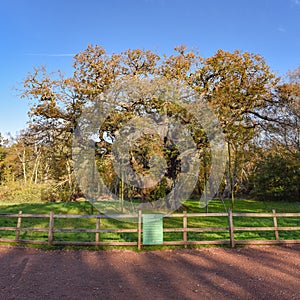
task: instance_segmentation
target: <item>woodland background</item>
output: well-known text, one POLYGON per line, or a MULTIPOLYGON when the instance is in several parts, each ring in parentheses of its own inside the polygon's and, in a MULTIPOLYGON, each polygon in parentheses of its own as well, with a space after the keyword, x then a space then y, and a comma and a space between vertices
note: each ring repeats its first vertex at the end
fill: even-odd
MULTIPOLYGON (((44 67, 36 68, 28 75, 21 88, 21 101, 28 101, 30 105, 30 120, 27 127, 16 136, 7 138, 0 135, 0 202, 50 202, 75 200, 82 195, 74 175, 72 156, 72 137, 84 106, 95 101, 95 98, 115 84, 133 80, 150 80, 162 78, 175 83, 184 83, 195 91, 215 111, 226 137, 228 160, 223 180, 216 197, 229 198, 234 202, 234 197, 251 198, 259 200, 300 201, 300 67, 288 73, 285 78, 280 78, 273 72, 260 55, 237 50, 233 52, 219 50, 212 57, 204 58, 183 46, 176 47, 172 55, 159 55, 149 50, 131 49, 124 52, 108 55, 103 47, 91 44, 85 50, 75 55, 73 63, 73 77, 64 77, 63 70, 49 74, 44 67)), ((141 116, 150 110, 155 114, 165 113, 190 127, 190 134, 200 150, 199 179, 192 196, 197 199, 210 186, 204 186, 210 171, 211 156, 208 140, 199 123, 175 105, 165 105, 164 99, 145 97, 140 99, 127 99, 126 103, 121 103, 116 111, 108 117, 104 124, 99 130, 99 141, 95 143, 96 151, 95 161, 99 172, 105 183, 113 193, 125 199, 136 201, 153 201, 166 195, 172 188, 180 171, 180 163, 178 150, 170 140, 161 141, 154 136, 144 136, 131 151, 132 167, 142 174, 147 174, 150 157, 155 154, 163 155, 167 162, 167 172, 156 188, 151 190, 135 189, 123 182, 116 173, 111 162, 111 146, 121 125, 134 116, 141 116)))

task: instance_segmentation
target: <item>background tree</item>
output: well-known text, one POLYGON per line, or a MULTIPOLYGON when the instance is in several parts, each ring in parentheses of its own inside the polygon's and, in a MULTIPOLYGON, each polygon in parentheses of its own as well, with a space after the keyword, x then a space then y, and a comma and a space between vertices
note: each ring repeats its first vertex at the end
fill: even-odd
POLYGON ((265 128, 263 137, 261 140, 263 147, 261 151, 262 155, 257 166, 256 172, 253 176, 254 180, 254 188, 253 193, 259 197, 265 199, 296 200, 300 200, 300 179, 299 175, 300 169, 300 87, 300 68, 288 73, 288 81, 279 83, 276 88, 274 97, 278 103, 276 111, 269 114, 278 119, 274 122, 269 122, 265 128))
POLYGON ((201 67, 196 70, 188 79, 192 85, 212 107, 216 113, 219 119, 227 138, 229 159, 227 176, 226 181, 230 191, 233 206, 234 202, 234 191, 239 188, 236 183, 242 182, 240 178, 245 170, 243 167, 245 162, 243 153, 249 146, 254 137, 260 133, 260 125, 271 120, 268 115, 269 107, 273 108, 276 104, 273 97, 272 92, 278 81, 274 74, 261 56, 247 52, 243 53, 239 51, 230 52, 219 50, 214 56, 201 60, 201 67))
MULTIPOLYGON (((116 54, 108 55, 103 47, 89 45, 85 50, 74 56, 74 74, 68 78, 59 72, 49 74, 45 68, 37 68, 25 79, 23 97, 31 101, 29 128, 9 145, 9 156, 2 155, 3 170, 9 170, 15 179, 34 185, 47 184, 57 196, 56 190, 63 191, 64 196, 58 196, 65 199, 73 193, 78 193, 78 188, 74 175, 71 156, 72 136, 84 106, 97 103, 99 95, 108 91, 114 86, 115 99, 119 99, 118 94, 125 83, 143 81, 150 83, 154 80, 166 80, 175 84, 185 84, 195 91, 203 103, 208 103, 215 112, 226 135, 229 156, 228 169, 222 185, 223 192, 232 198, 234 204, 234 192, 248 193, 254 183, 250 179, 257 168, 258 150, 270 149, 273 142, 287 150, 283 157, 293 156, 292 162, 299 160, 299 70, 290 74, 290 81, 281 84, 262 57, 256 54, 238 51, 231 52, 220 50, 213 56, 205 58, 183 46, 176 47, 174 54, 161 56, 148 50, 132 49, 116 54), (272 138, 272 143, 267 144, 267 137, 272 138)), ((119 191, 125 198, 145 197, 154 200, 172 189, 181 166, 178 150, 171 141, 171 137, 162 142, 154 135, 149 134, 138 140, 139 144, 130 150, 132 168, 144 175, 148 173, 150 157, 156 154, 164 157, 167 162, 167 169, 164 179, 156 189, 151 191, 133 189, 119 178, 110 161, 113 142, 121 128, 136 116, 144 116, 150 113, 162 124, 168 119, 172 118, 188 128, 187 132, 198 146, 201 161, 198 187, 195 193, 209 192, 211 186, 205 184, 211 165, 210 145, 199 120, 194 120, 191 114, 177 105, 166 100, 173 95, 164 94, 164 86, 160 87, 160 94, 150 95, 149 85, 143 84, 138 98, 135 90, 126 90, 126 97, 114 104, 116 109, 108 116, 98 133, 98 140, 94 141, 96 149, 96 164, 99 171, 104 177, 106 185, 115 192, 119 191)), ((101 105, 108 105, 104 100, 101 105)))

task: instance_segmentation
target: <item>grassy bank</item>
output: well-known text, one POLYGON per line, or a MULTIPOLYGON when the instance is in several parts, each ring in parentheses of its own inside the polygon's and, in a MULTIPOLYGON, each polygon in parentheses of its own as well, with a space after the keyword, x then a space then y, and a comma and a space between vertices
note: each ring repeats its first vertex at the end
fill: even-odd
MULTIPOLYGON (((92 213, 91 206, 88 202, 70 202, 66 203, 44 203, 0 204, 0 213, 18 213, 19 211, 30 214, 48 214, 51 210, 56 214, 88 214, 92 213)), ((263 202, 251 200, 236 200, 234 210, 236 212, 266 212, 270 213, 274 209, 278 212, 300 212, 300 202, 263 202)), ((200 228, 203 227, 228 227, 228 221, 227 217, 194 217, 188 219, 188 227, 200 228)), ((95 229, 95 219, 55 219, 55 228, 78 229, 95 229)), ((259 227, 266 226, 273 227, 273 222, 272 218, 255 218, 235 217, 234 222, 235 226, 259 227)), ((188 240, 229 240, 229 232, 188 232, 188 240)), ((65 233, 55 233, 54 239, 61 241, 95 241, 95 233, 65 233)), ((137 233, 101 233, 101 241, 137 241, 137 233)), ((235 236, 236 239, 274 239, 274 232, 262 231, 255 232, 238 232, 235 236)), ((49 224, 49 218, 22 218, 22 228, 47 228, 49 224)), ((101 222, 101 229, 136 228, 136 223, 127 223, 113 219, 103 219, 101 222)), ((225 212, 230 206, 230 202, 226 200, 223 202, 219 200, 214 200, 209 203, 209 212, 225 212)), ((47 232, 21 231, 20 239, 47 240, 47 232)), ((187 213, 194 213, 205 212, 205 208, 200 208, 199 203, 195 200, 190 200, 185 202, 187 213)), ((177 228, 182 227, 182 218, 164 218, 164 228, 177 228)), ((278 226, 300 226, 300 218, 282 218, 278 219, 278 226)), ((2 217, 0 220, 0 227, 16 227, 17 218, 10 218, 2 217)), ((300 231, 284 232, 280 233, 280 239, 300 239, 300 231)), ((178 232, 175 233, 164 233, 164 241, 173 241, 182 240, 182 233, 178 232)), ((15 231, 0 231, 1 238, 15 238, 15 231)))

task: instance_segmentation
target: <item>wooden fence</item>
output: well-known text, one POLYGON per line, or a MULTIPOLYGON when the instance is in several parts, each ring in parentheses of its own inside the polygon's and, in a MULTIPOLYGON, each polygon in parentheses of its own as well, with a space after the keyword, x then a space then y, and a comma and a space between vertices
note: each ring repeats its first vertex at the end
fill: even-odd
MULTIPOLYGON (((137 246, 140 251, 142 245, 142 213, 140 210, 137 214, 89 215, 55 214, 51 211, 50 214, 23 214, 21 210, 18 214, 0 214, 0 220, 7 218, 16 218, 16 227, 0 227, 0 238, 0 242, 31 244, 36 244, 90 246, 137 246), (95 229, 72 228, 72 229, 55 227, 55 219, 95 219, 95 229), (94 233, 94 241, 67 241, 57 240, 55 233, 94 233), (135 220, 135 228, 111 228, 109 229, 101 227, 101 220, 106 219, 124 220, 128 219, 135 220), (100 235, 104 233, 134 233, 137 237, 135 241, 102 241, 100 235), (25 218, 48 218, 48 228, 26 227, 22 227, 22 220, 25 218), (43 240, 20 239, 21 232, 45 232, 48 238, 43 240), (15 238, 2 238, 1 231, 15 231, 15 238)), ((218 245, 229 245, 233 247, 237 245, 278 244, 293 244, 300 243, 300 239, 280 239, 280 232, 287 231, 300 231, 300 226, 278 226, 278 218, 300 218, 300 213, 277 213, 274 209, 272 213, 237 213, 230 211, 228 213, 177 213, 164 216, 164 219, 169 218, 178 218, 182 219, 182 227, 172 228, 171 227, 163 228, 163 233, 182 233, 182 239, 175 241, 164 241, 162 245, 182 245, 186 246, 191 245, 211 244, 218 245), (188 218, 209 218, 211 217, 226 217, 228 221, 226 227, 205 227, 197 228, 188 226, 188 218), (273 221, 273 226, 269 227, 239 227, 234 225, 234 217, 250 218, 271 218, 273 221), (258 240, 239 240, 235 239, 235 233, 242 232, 274 231, 274 239, 258 240), (191 232, 197 233, 218 232, 227 232, 229 235, 229 239, 217 240, 189 240, 187 234, 191 232)))

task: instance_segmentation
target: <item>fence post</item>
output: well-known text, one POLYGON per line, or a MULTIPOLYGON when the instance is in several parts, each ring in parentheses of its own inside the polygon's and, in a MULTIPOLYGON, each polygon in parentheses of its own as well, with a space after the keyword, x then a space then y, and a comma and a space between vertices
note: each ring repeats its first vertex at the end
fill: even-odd
MULTIPOLYGON (((96 230, 99 230, 100 228, 100 219, 98 216, 96 219, 96 230)), ((95 242, 99 242, 99 232, 96 232, 95 237, 95 242)))
POLYGON ((140 209, 138 212, 138 250, 141 250, 141 245, 142 229, 142 212, 140 209))
POLYGON ((228 214, 229 222, 230 239, 230 244, 231 248, 234 248, 235 247, 234 234, 234 230, 233 219, 232 210, 229 210, 228 214))
POLYGON ((276 210, 274 209, 272 210, 273 216, 274 227, 275 237, 276 241, 280 240, 279 239, 278 227, 276 214, 276 210))
POLYGON ((54 221, 54 213, 55 212, 51 211, 49 217, 49 224, 48 239, 48 244, 52 244, 53 238, 54 221))
POLYGON ((20 231, 21 225, 21 219, 22 219, 21 217, 22 211, 19 211, 19 216, 17 220, 17 224, 16 237, 16 241, 19 241, 20 232, 21 230, 20 231))
POLYGON ((184 248, 187 248, 187 215, 186 217, 187 212, 185 211, 182 213, 184 214, 183 219, 183 230, 184 228, 183 234, 184 248))

